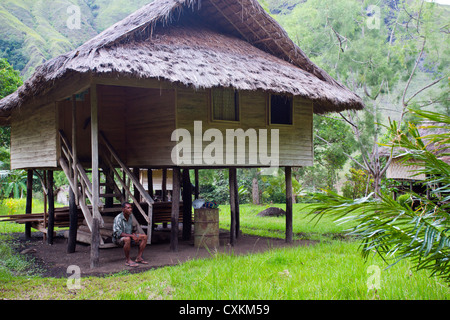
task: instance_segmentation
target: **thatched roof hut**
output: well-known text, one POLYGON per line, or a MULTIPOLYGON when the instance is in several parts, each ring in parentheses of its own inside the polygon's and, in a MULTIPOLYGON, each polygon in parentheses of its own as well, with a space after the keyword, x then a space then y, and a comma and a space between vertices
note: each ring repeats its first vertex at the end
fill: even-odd
MULTIPOLYGON (((116 210, 110 201, 113 196, 119 201, 130 199, 137 205, 149 235, 153 227, 153 200, 137 177, 138 170, 148 170, 149 178, 153 169, 172 169, 171 234, 171 250, 177 251, 179 216, 182 209, 183 238, 189 238, 191 230, 191 205, 180 205, 180 185, 183 184, 183 199, 191 199, 189 170, 225 168, 229 169, 231 223, 230 228, 230 244, 239 236, 239 205, 236 168, 251 167, 285 167, 286 186, 286 240, 292 243, 292 167, 313 165, 313 114, 364 108, 362 100, 311 62, 270 15, 254 0, 155 0, 76 49, 46 62, 16 92, 0 101, 0 124, 11 125, 11 168, 27 169, 30 177, 35 169, 47 170, 50 191, 53 170, 64 170, 74 194, 73 200, 81 209, 92 235, 92 265, 98 264, 99 224, 106 209, 116 210), (105 192, 100 192, 100 174, 105 176, 105 192), (90 179, 83 168, 91 168, 92 175, 90 179), (127 179, 132 182, 135 195, 131 193, 127 179), (105 207, 101 204, 100 197, 105 197, 105 207), (140 198, 146 206, 140 207, 140 198), (126 191, 124 196, 119 187, 126 191)), ((76 225, 70 225, 69 248, 76 237, 76 225)), ((49 222, 49 240, 53 228, 49 222)), ((152 179, 148 179, 150 191, 152 179)))
POLYGON ((196 88, 231 87, 241 90, 269 90, 280 93, 286 93, 314 100, 314 112, 319 113, 363 108, 362 100, 311 62, 298 46, 293 42, 275 20, 269 16, 255 0, 232 1, 228 0, 213 1, 209 0, 157 0, 145 6, 76 49, 53 59, 40 66, 32 77, 16 92, 0 101, 0 115, 2 124, 7 124, 12 109, 19 107, 38 96, 44 95, 58 82, 64 81, 76 74, 93 75, 108 74, 114 77, 154 78, 182 84, 196 88))
MULTIPOLYGON (((416 161, 411 159, 406 163, 405 154, 409 152, 405 149, 397 147, 393 149, 385 147, 381 147, 380 150, 380 156, 388 158, 392 154, 392 161, 386 172, 386 177, 392 179, 402 181, 422 181, 426 179, 425 173, 417 174, 417 171, 424 167, 416 161)), ((450 148, 439 146, 435 143, 430 142, 430 135, 436 135, 446 133, 449 131, 441 125, 443 124, 430 121, 424 121, 417 125, 417 128, 421 138, 421 139, 425 145, 426 150, 436 155, 441 160, 449 164, 450 162, 450 148)))

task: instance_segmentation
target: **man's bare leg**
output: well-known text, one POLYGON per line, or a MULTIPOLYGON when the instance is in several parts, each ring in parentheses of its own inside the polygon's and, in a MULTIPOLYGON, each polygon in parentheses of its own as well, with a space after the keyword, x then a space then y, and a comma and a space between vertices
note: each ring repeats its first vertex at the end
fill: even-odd
POLYGON ((147 239, 148 239, 147 235, 143 234, 140 234, 138 235, 139 239, 138 238, 139 245, 139 249, 138 254, 136 258, 136 262, 140 263, 147 264, 146 260, 145 262, 142 256, 145 248, 147 244, 147 239))
POLYGON ((130 256, 131 244, 131 238, 129 237, 123 237, 124 245, 123 247, 126 260, 126 264, 130 266, 136 266, 136 264, 135 262, 131 260, 130 256))

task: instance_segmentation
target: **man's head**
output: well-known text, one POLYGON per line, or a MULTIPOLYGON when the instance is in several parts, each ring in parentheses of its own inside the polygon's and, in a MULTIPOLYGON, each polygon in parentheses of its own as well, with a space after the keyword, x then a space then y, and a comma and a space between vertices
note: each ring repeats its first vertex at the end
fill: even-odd
POLYGON ((122 211, 127 217, 131 215, 132 211, 132 204, 128 202, 124 202, 123 204, 122 202, 122 211))

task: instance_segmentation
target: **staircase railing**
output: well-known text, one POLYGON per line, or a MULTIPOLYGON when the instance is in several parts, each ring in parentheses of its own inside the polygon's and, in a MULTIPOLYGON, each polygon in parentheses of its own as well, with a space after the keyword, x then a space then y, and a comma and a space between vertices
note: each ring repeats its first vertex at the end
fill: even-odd
POLYGON ((105 163, 115 175, 116 179, 120 184, 122 188, 126 191, 127 195, 128 196, 124 198, 131 198, 134 204, 142 216, 148 224, 147 229, 148 243, 151 243, 152 220, 153 214, 153 205, 154 201, 147 192, 142 185, 138 179, 121 160, 112 146, 106 138, 103 132, 99 132, 99 136, 103 144, 107 148, 101 148, 100 151, 102 155, 102 159, 105 163), (140 204, 138 199, 136 199, 130 189, 132 188, 123 180, 127 178, 122 178, 115 168, 111 160, 111 156, 119 166, 132 183, 135 189, 137 189, 145 202, 148 204, 148 212, 146 213, 140 204))
MULTIPOLYGON (((61 155, 59 162, 69 182, 70 186, 76 195, 77 205, 79 205, 89 228, 92 232, 93 222, 93 215, 91 210, 86 203, 88 199, 92 204, 92 184, 87 175, 83 167, 80 163, 77 158, 74 158, 71 145, 67 138, 61 129, 59 132, 61 142, 61 155), (74 162, 76 166, 72 166, 74 162)), ((102 227, 104 222, 101 216, 98 218, 102 227)))
MULTIPOLYGON (((99 135, 103 145, 99 146, 102 163, 108 167, 113 173, 120 185, 126 192, 125 197, 122 197, 119 187, 113 179, 111 179, 113 183, 114 195, 119 195, 120 200, 131 198, 134 204, 148 225, 140 227, 147 228, 148 243, 151 243, 152 220, 153 214, 153 205, 154 201, 147 192, 137 178, 121 160, 110 143, 101 131, 99 135), (147 214, 140 204, 139 200, 135 198, 131 190, 131 185, 127 184, 125 180, 129 180, 132 184, 139 192, 144 200, 148 205, 147 214), (125 176, 121 177, 112 161, 116 162, 125 174, 125 176)), ((93 199, 92 184, 79 160, 73 155, 72 148, 70 143, 62 130, 59 131, 61 143, 61 156, 59 160, 60 165, 63 170, 76 197, 77 205, 81 208, 87 224, 91 233, 93 226, 93 213, 87 202, 93 203, 93 199)), ((100 206, 99 211, 101 212, 105 211, 103 203, 99 201, 100 206)), ((100 225, 104 226, 103 218, 99 215, 100 225)))

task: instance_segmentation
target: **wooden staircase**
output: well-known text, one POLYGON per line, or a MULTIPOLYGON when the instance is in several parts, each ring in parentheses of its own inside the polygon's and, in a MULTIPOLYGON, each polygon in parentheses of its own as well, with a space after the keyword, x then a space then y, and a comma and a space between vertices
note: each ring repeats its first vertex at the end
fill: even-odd
MULTIPOLYGON (((131 171, 125 165, 121 160, 103 133, 100 132, 99 136, 102 142, 99 146, 100 157, 99 162, 101 163, 100 167, 99 174, 103 173, 106 182, 100 184, 100 187, 107 186, 106 190, 112 190, 112 193, 103 192, 105 193, 97 192, 102 199, 115 198, 121 203, 129 199, 133 202, 138 211, 143 217, 147 224, 141 225, 138 224, 138 229, 147 229, 148 243, 151 243, 151 239, 153 208, 154 201, 131 171), (143 200, 146 204, 147 213, 142 207, 139 200, 135 198, 131 189, 138 190, 143 200), (117 172, 118 168, 122 172, 123 176, 117 172), (123 194, 120 187, 125 191, 123 194)), ((77 233, 77 240, 90 243, 90 233, 92 232, 94 215, 92 206, 90 205, 93 201, 92 183, 89 179, 86 171, 81 164, 76 155, 73 154, 73 148, 62 130, 59 132, 61 143, 61 155, 59 163, 64 172, 75 195, 75 200, 78 207, 82 211, 84 218, 83 225, 79 226, 77 233)), ((105 201, 99 201, 99 211, 100 215, 97 217, 100 223, 100 248, 115 246, 114 244, 104 242, 112 237, 112 224, 111 217, 103 216, 112 213, 117 213, 121 212, 121 206, 117 206, 105 207, 105 201), (104 219, 107 219, 106 224, 104 219)))

